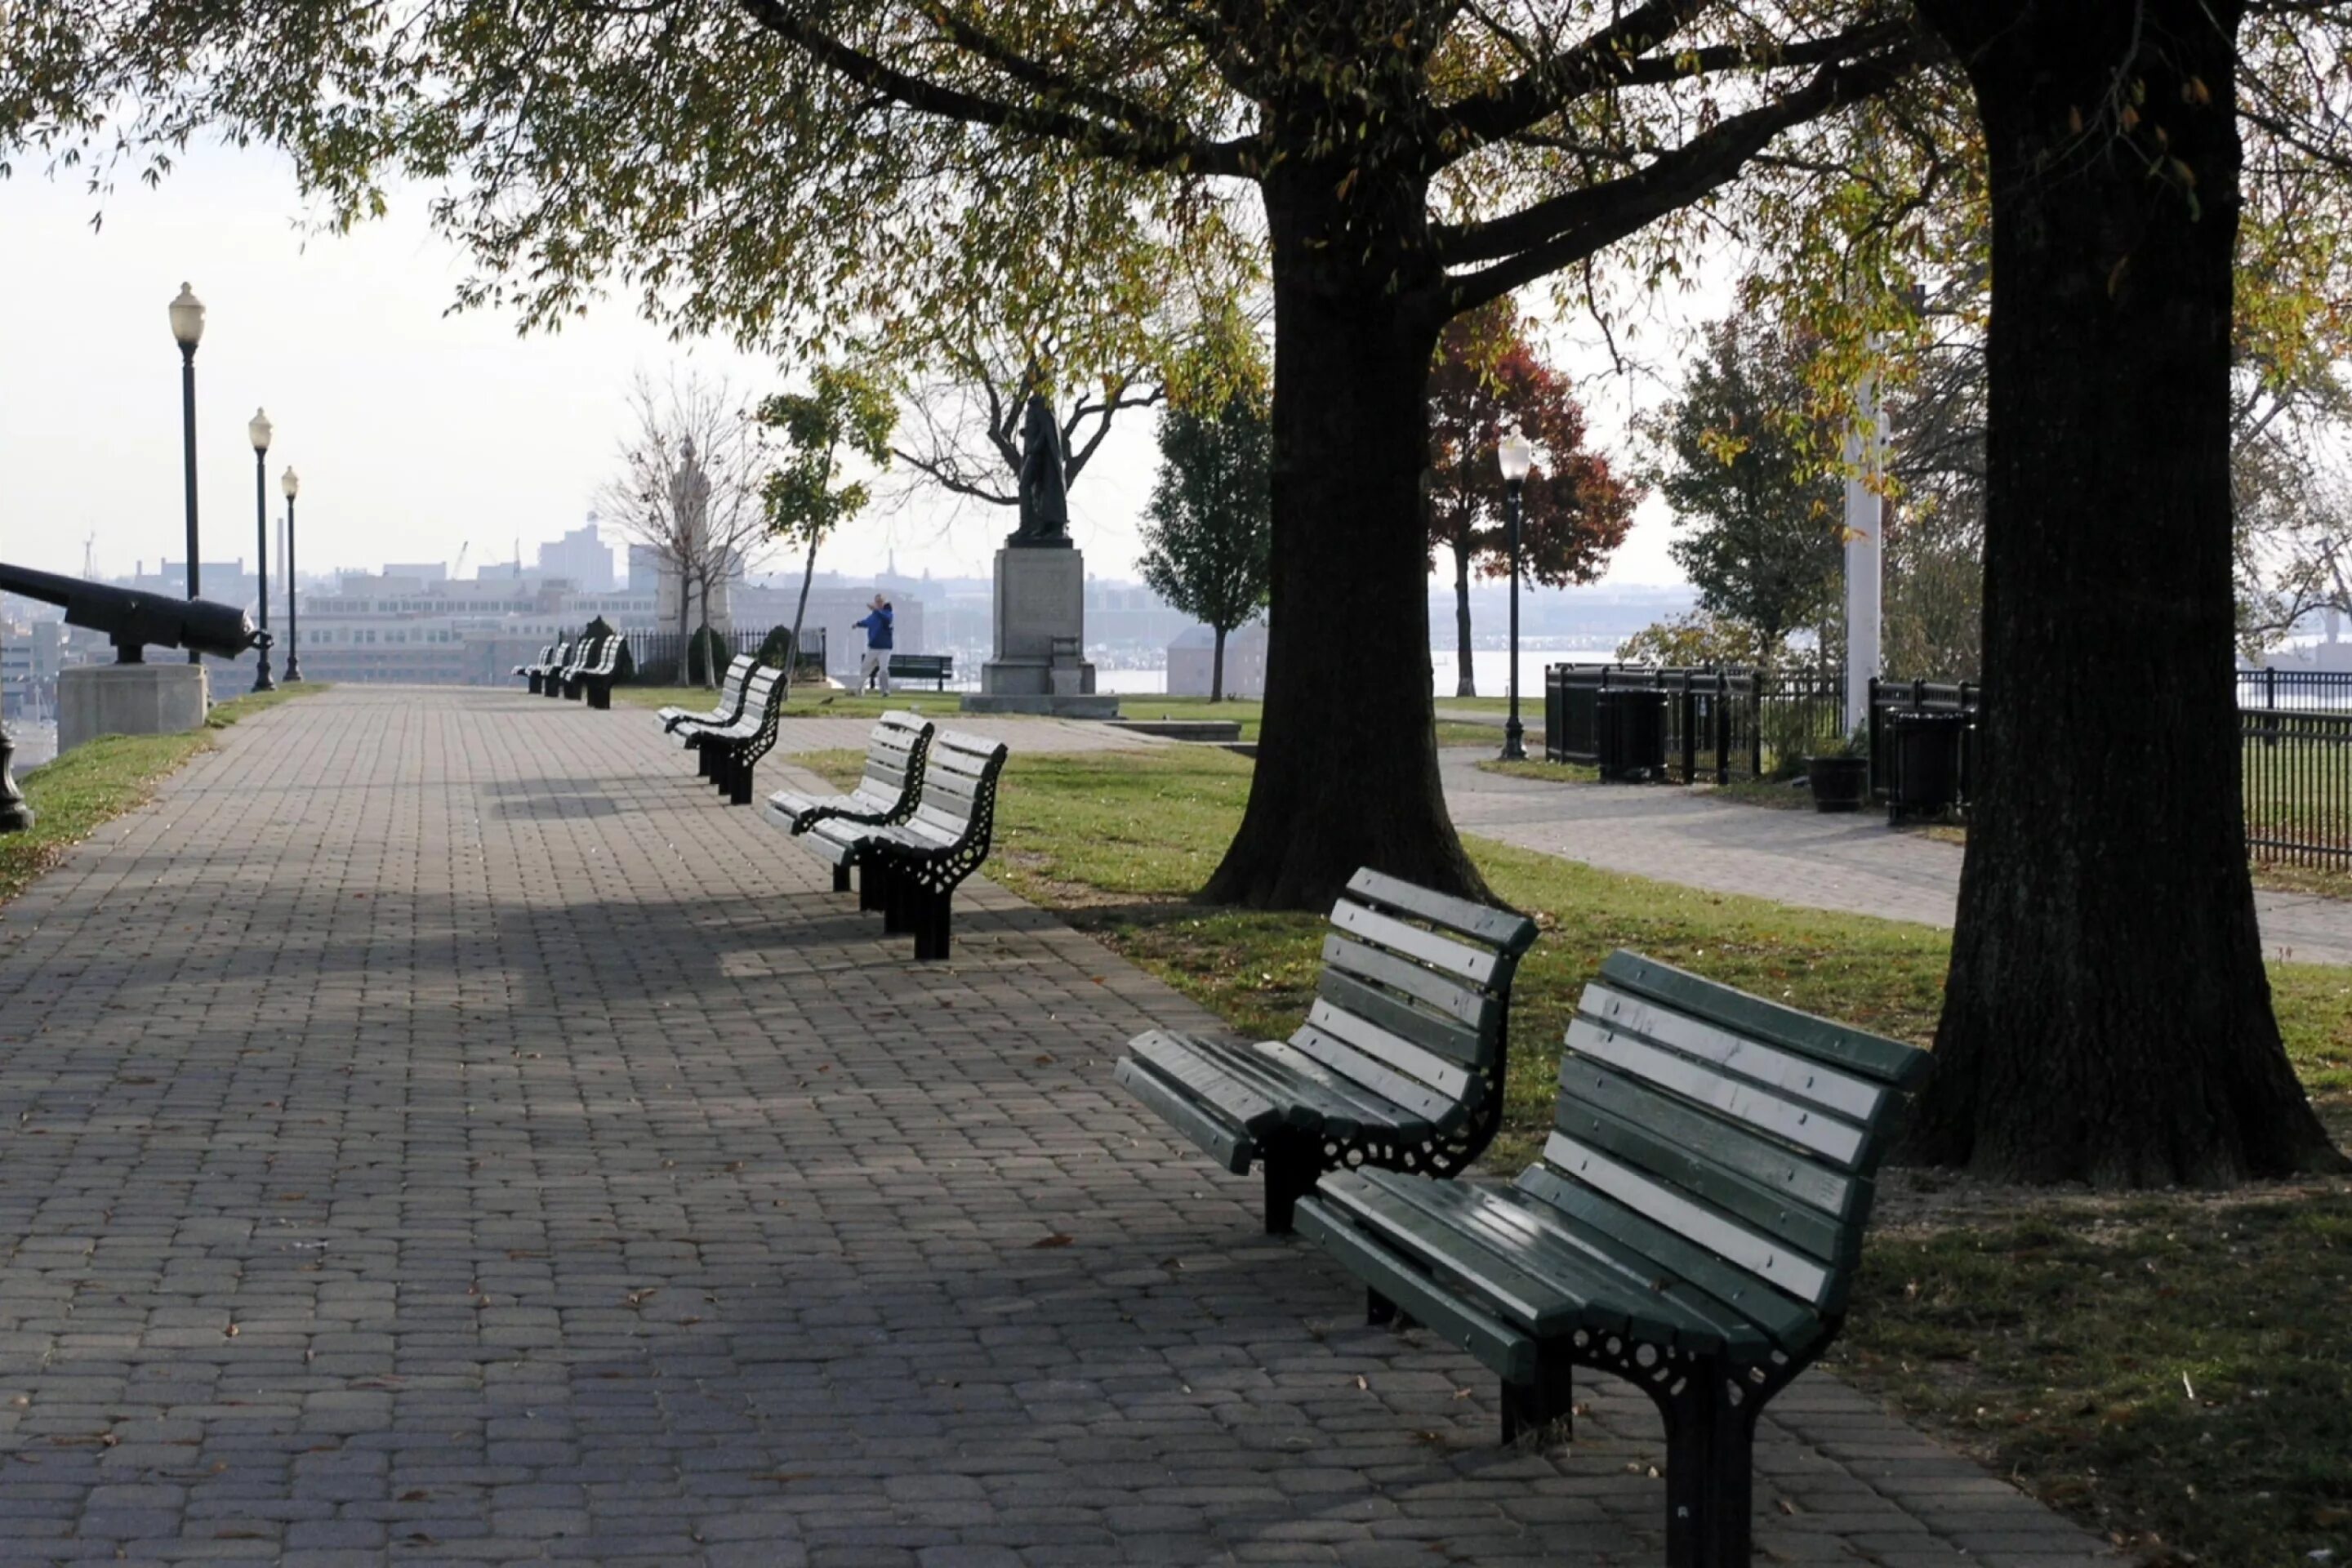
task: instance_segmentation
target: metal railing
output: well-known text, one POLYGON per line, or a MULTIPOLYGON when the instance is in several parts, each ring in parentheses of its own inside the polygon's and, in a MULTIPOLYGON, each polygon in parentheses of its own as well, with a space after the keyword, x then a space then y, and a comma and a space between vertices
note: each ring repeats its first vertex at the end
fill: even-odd
MULTIPOLYGON (((636 668, 636 679, 646 684, 677 685, 688 683, 684 657, 693 634, 683 637, 677 632, 634 630, 624 634, 636 668)), ((795 679, 820 679, 826 668, 826 633, 822 626, 803 626, 800 635, 795 679)), ((740 627, 729 633, 716 633, 727 658, 758 654, 776 629, 740 627)))
POLYGON ((2242 773, 2247 840, 2255 859, 2330 867, 2352 866, 2352 713, 2240 707, 2242 773))
MULTIPOLYGON (((1545 689, 1545 755, 1550 761, 1591 763, 1601 761, 1604 721, 1624 726, 1625 720, 1615 715, 1628 706, 1658 706, 1616 733, 1635 736, 1645 749, 1654 735, 1662 741, 1655 767, 1658 777, 1686 784, 1768 778, 1792 773, 1808 754, 1834 748, 1843 740, 1843 679, 1811 672, 1776 673, 1740 668, 1687 669, 1642 666, 1564 664, 1547 667, 1545 689)), ((1634 773, 1650 771, 1646 754, 1634 773)))

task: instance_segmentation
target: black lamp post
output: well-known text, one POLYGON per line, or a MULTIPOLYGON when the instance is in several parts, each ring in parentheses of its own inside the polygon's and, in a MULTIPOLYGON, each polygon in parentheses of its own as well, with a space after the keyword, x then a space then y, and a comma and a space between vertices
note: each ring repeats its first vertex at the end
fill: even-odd
POLYGON ((1519 705, 1519 605, 1521 570, 1521 536, 1524 483, 1532 465, 1532 449, 1524 437, 1513 429, 1497 443, 1497 459, 1506 488, 1507 521, 1510 567, 1509 642, 1510 646, 1509 710, 1501 758, 1507 761, 1526 760, 1519 705))
MULTIPOLYGON (((266 458, 273 428, 263 411, 258 409, 247 427, 256 455, 257 535, 259 628, 266 633, 268 628, 266 488, 266 458)), ((257 692, 273 690, 277 688, 271 673, 268 644, 264 642, 258 646, 257 675, 251 690, 257 692)))
MULTIPOLYGON (((184 280, 181 291, 169 306, 172 329, 183 360, 184 451, 187 598, 199 598, 199 553, 194 359, 204 330, 205 309, 184 280)), ((190 664, 201 663, 201 657, 193 647, 187 655, 190 664)))
POLYGON ((287 579, 287 603, 289 621, 288 649, 285 680, 289 684, 300 681, 298 605, 295 560, 295 502, 299 488, 299 478, 289 466, 283 471, 281 487, 286 501, 286 523, 285 552, 287 579))

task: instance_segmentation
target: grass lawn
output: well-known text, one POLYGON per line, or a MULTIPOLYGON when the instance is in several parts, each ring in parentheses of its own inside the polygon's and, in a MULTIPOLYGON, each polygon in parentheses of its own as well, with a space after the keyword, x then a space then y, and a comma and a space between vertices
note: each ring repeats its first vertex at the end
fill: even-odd
MULTIPOLYGON (((2060 1507, 2163 1560, 2156 1542, 2214 1564, 2302 1563, 2315 1551, 2352 1556, 2352 1183, 2329 1181, 2225 1195, 1999 1193, 1935 1172, 1890 1173, 1844 1339, 1832 1357, 1862 1383, 2060 1507)), ((1317 974, 1322 917, 1202 908, 1184 901, 1215 865, 1237 820, 1252 764, 1212 749, 1111 755, 1014 756, 1008 770, 992 874, 1209 1005, 1247 1035, 1285 1036, 1304 1014, 1317 974)), ((1913 1042, 1927 1043, 1939 1007, 1949 936, 1934 928, 1799 909, 1631 878, 1473 838, 1469 848, 1500 897, 1534 914, 1544 932, 1517 981, 1506 1127, 1486 1163, 1503 1172, 1526 1163, 1549 1126, 1558 1047, 1575 995, 1610 949, 1628 946, 1755 992, 1913 1042)), ((2280 964, 2271 970, 2281 1023, 2297 1069, 2340 1139, 2352 1132, 2352 970, 2280 964)), ((845 784, 857 773, 856 752, 796 758, 845 784)))
POLYGON ((0 837, 0 903, 11 900, 95 828, 151 799, 158 784, 189 759, 214 745, 208 733, 265 709, 330 689, 328 683, 306 681, 270 692, 246 695, 214 705, 205 729, 168 735, 100 737, 23 775, 19 782, 35 815, 35 825, 26 832, 0 837))

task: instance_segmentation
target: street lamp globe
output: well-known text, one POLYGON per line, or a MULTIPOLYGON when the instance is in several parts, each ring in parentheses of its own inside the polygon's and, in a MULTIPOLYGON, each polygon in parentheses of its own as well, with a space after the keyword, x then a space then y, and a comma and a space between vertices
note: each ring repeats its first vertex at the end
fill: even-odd
POLYGON ((1519 483, 1527 478, 1532 468, 1533 452, 1531 445, 1518 430, 1513 429, 1503 436, 1497 446, 1497 458, 1502 476, 1507 483, 1519 483))
POLYGON ((181 290, 169 306, 173 335, 184 351, 193 352, 200 342, 205 326, 205 307, 194 294, 188 283, 184 281, 181 290))
POLYGON ((252 447, 257 454, 266 454, 269 447, 273 427, 265 412, 257 408, 256 414, 248 425, 248 433, 252 447))
POLYGON ((281 489, 286 499, 290 501, 298 497, 299 483, 296 471, 289 466, 284 471, 281 480, 281 489))

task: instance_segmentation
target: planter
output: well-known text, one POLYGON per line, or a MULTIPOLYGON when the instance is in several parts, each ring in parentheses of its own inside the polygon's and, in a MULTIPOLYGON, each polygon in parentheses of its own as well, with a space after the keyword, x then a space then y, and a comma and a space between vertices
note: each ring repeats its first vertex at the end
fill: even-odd
POLYGON ((1832 755, 1808 758, 1808 777, 1816 810, 1823 813, 1860 811, 1869 797, 1869 758, 1863 756, 1832 755))

